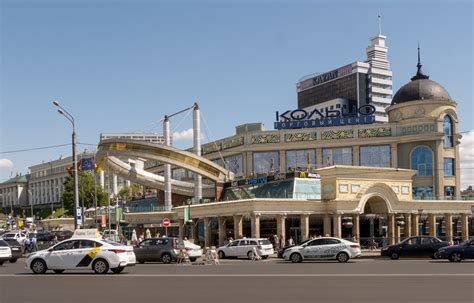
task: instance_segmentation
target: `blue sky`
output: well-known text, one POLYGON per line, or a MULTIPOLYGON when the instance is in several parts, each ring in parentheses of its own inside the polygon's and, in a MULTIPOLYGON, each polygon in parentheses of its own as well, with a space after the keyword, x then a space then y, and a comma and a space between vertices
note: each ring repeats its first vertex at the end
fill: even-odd
MULTIPOLYGON (((36 1, 2 0, 1 5, 1 24, 0 151, 5 151, 69 143, 71 132, 69 122, 57 113, 50 101, 58 100, 75 116, 79 142, 97 144, 101 132, 161 131, 160 124, 149 125, 166 115, 199 102, 209 129, 203 124, 203 131, 213 140, 232 135, 236 125, 248 122, 264 122, 267 129, 273 129, 274 111, 296 108, 295 84, 299 78, 310 73, 327 71, 358 60, 364 60, 369 38, 377 33, 377 15, 380 10, 382 17, 382 31, 387 37, 395 91, 415 74, 417 40, 421 43, 424 71, 445 87, 458 104, 462 132, 474 130, 473 107, 473 6, 471 1, 399 1, 395 2, 361 1, 354 3, 343 1, 74 1, 36 1)), ((26 173, 29 166, 70 154, 70 146, 32 152, 0 154, 0 159, 9 159, 14 165, 1 167, 0 180, 8 178, 12 172, 26 173)), ((191 127, 191 119, 172 119, 171 130, 183 131, 191 127)), ((189 147, 192 141, 176 141, 178 147, 189 147)))

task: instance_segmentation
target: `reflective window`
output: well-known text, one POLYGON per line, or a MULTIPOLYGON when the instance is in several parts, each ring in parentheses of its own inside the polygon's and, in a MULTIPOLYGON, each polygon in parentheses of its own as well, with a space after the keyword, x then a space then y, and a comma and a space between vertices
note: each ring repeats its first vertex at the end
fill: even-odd
POLYGON ((455 193, 455 187, 453 186, 445 186, 444 189, 444 195, 449 198, 454 197, 455 193))
POLYGON ((225 168, 232 172, 237 176, 243 176, 243 156, 244 155, 240 154, 238 155, 230 156, 224 158, 225 164, 225 168))
POLYGON ((290 150, 286 152, 286 163, 287 171, 289 172, 297 170, 305 170, 312 167, 315 168, 315 150, 290 150))
POLYGON ((416 170, 417 172, 417 176, 433 176, 433 154, 431 149, 425 146, 418 146, 412 151, 411 156, 411 169, 416 170))
POLYGON ((266 173, 274 171, 279 171, 279 152, 257 152, 253 153, 253 172, 256 173, 266 173))
POLYGON ((454 158, 444 158, 444 176, 453 176, 455 175, 454 168, 454 158))
POLYGON ((67 241, 60 244, 55 247, 54 248, 55 251, 64 250, 74 249, 78 249, 79 247, 79 241, 75 240, 70 240, 72 241, 67 241))
POLYGON ((323 153, 322 160, 323 161, 322 166, 341 165, 352 165, 352 150, 351 146, 346 148, 341 148, 323 149, 323 153))
POLYGON ((453 125, 451 117, 448 115, 447 114, 444 118, 444 123, 443 127, 444 133, 444 147, 453 147, 453 125))
POLYGON ((425 244, 429 244, 433 243, 433 242, 432 238, 423 237, 422 239, 421 237, 421 242, 422 246, 423 244, 427 245, 425 244))
POLYGON ((382 145, 378 146, 360 146, 360 166, 386 167, 390 167, 390 162, 391 164, 390 157, 391 159, 390 146, 388 145, 382 145))
POLYGON ((324 245, 325 241, 325 239, 318 239, 314 240, 308 243, 308 246, 313 246, 324 245))
POLYGON ((336 239, 325 239, 325 245, 338 244, 340 243, 340 241, 336 239))
POLYGON ((433 187, 413 187, 413 198, 416 199, 429 199, 433 197, 433 187))

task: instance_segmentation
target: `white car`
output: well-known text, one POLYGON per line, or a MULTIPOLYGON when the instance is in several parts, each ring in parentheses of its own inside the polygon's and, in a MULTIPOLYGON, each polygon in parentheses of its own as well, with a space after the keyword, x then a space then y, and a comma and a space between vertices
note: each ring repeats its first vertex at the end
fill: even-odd
POLYGON ((12 255, 11 247, 9 245, 6 241, 0 239, 0 267, 5 261, 9 261, 11 259, 12 255))
POLYGON ((324 237, 309 241, 299 246, 295 246, 288 249, 283 253, 283 258, 294 263, 299 263, 305 260, 312 260, 333 259, 343 263, 348 261, 349 259, 359 257, 361 254, 360 244, 341 239, 330 237, 324 237))
POLYGON ((14 232, 9 232, 2 235, 1 237, 4 239, 13 239, 17 241, 20 245, 23 245, 23 243, 27 236, 27 233, 23 232, 13 231, 14 232))
POLYGON ((218 248, 218 255, 221 260, 228 257, 244 257, 252 259, 253 255, 254 247, 261 258, 266 259, 270 255, 274 254, 273 246, 269 240, 264 238, 247 238, 245 239, 235 240, 231 242, 224 246, 218 248))
POLYGON ((121 273, 126 266, 133 266, 136 262, 136 258, 132 247, 123 245, 118 243, 98 238, 82 238, 78 237, 69 239, 61 242, 46 250, 36 252, 29 255, 26 264, 26 268, 31 270, 36 274, 43 274, 48 270, 52 270, 56 273, 61 273, 65 270, 90 269, 99 274, 106 274, 109 269, 114 273, 121 273))
POLYGON ((182 241, 184 242, 185 248, 190 260, 193 262, 202 256, 203 252, 202 248, 200 246, 193 243, 187 240, 182 241))

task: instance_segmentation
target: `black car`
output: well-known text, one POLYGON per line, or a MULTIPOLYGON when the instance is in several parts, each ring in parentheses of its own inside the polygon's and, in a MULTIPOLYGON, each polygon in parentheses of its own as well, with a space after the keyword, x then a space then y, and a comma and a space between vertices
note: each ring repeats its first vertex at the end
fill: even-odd
POLYGON ((435 237, 429 236, 413 236, 415 237, 410 237, 396 244, 388 246, 382 248, 381 252, 381 256, 390 257, 393 261, 401 257, 430 257, 434 259, 439 258, 438 249, 442 247, 449 246, 450 244, 435 237))
POLYGON ((22 257, 22 250, 21 246, 16 240, 12 239, 5 239, 7 240, 3 240, 11 247, 12 258, 8 261, 11 263, 15 263, 18 259, 22 257))
POLYGON ((472 239, 464 242, 458 245, 440 248, 438 251, 440 258, 446 259, 446 258, 450 260, 452 262, 459 262, 464 259, 474 259, 474 239, 472 239))
POLYGON ((147 261, 160 261, 166 264, 176 260, 179 253, 179 249, 184 248, 184 241, 178 238, 168 237, 163 237, 161 238, 149 238, 145 239, 138 244, 134 249, 135 256, 138 263, 142 264, 147 261))
POLYGON ((56 231, 52 232, 52 233, 53 240, 56 235, 57 239, 58 242, 66 240, 72 237, 73 233, 73 232, 68 230, 65 230, 61 231, 56 231))

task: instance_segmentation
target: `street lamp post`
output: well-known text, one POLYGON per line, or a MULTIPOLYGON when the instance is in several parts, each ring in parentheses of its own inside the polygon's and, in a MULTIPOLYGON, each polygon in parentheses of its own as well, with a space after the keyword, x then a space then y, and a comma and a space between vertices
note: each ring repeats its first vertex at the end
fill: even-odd
POLYGON ((80 228, 78 224, 77 217, 77 208, 79 207, 79 203, 78 180, 77 169, 76 146, 76 137, 74 117, 63 108, 57 101, 53 101, 53 105, 58 106, 58 112, 65 117, 71 122, 73 128, 72 137, 72 156, 73 160, 74 184, 74 208, 73 212, 74 216, 74 229, 80 228))
POLYGON ((33 206, 32 191, 30 190, 28 190, 28 199, 30 203, 31 211, 32 223, 34 223, 34 217, 33 206))

